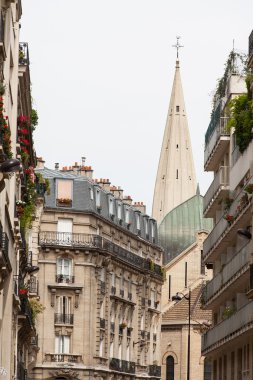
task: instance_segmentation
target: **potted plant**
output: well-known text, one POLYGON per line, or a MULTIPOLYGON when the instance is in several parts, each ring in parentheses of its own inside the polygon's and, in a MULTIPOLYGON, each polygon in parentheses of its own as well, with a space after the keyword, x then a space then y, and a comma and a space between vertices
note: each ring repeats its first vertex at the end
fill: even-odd
POLYGON ((124 321, 118 326, 123 329, 127 327, 127 323, 124 321))
POLYGON ((245 188, 244 190, 248 193, 251 194, 253 193, 253 184, 248 184, 245 188))
POLYGON ((26 285, 21 285, 19 288, 19 297, 22 298, 27 298, 28 293, 28 289, 26 285))
POLYGON ((224 218, 228 223, 230 226, 232 224, 234 220, 234 216, 230 214, 226 214, 224 217, 224 218))

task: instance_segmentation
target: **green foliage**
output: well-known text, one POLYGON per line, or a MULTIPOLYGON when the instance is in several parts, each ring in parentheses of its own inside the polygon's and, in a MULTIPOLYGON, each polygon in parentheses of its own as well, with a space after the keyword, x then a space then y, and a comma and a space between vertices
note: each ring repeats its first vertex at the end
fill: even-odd
POLYGON ((229 104, 230 115, 230 119, 228 123, 228 128, 234 128, 235 130, 236 143, 238 146, 241 153, 246 149, 253 137, 252 133, 253 125, 253 111, 252 94, 248 93, 239 96, 231 100, 229 104))
POLYGON ((2 83, 4 82, 0 82, 0 96, 3 96, 5 93, 6 87, 7 86, 2 83))
POLYGON ((31 226, 35 210, 35 205, 33 204, 27 204, 24 208, 24 210, 22 215, 20 219, 20 224, 21 228, 25 228, 24 229, 32 227, 31 226))
POLYGON ((39 183, 42 184, 46 185, 45 186, 45 190, 48 196, 49 194, 50 196, 50 183, 48 179, 43 177, 44 176, 40 173, 36 173, 37 178, 39 179, 39 183))
POLYGON ((38 114, 36 110, 34 109, 32 109, 30 116, 30 122, 32 130, 36 130, 35 129, 38 124, 38 114))
POLYGON ((43 312, 45 308, 36 298, 32 298, 28 300, 32 311, 32 319, 34 323, 38 315, 39 314, 43 312))

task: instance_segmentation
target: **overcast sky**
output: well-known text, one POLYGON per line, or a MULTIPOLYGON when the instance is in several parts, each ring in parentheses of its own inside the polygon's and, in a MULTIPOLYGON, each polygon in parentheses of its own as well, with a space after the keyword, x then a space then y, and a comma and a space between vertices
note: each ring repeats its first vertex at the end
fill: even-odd
POLYGON ((211 175, 203 172, 204 136, 210 117, 212 95, 218 78, 222 76, 225 62, 235 39, 235 47, 240 51, 248 52, 248 38, 253 26, 253 0, 214 0, 210 1, 196 0, 171 1, 167 0, 60 0, 22 0, 23 14, 21 21, 21 41, 29 43, 30 64, 33 103, 39 114, 39 125, 35 133, 35 142, 37 154, 46 160, 46 166, 53 168, 56 161, 60 166, 71 165, 85 155, 87 165, 93 166, 95 178, 109 178, 113 185, 121 186, 125 191, 125 195, 131 195, 135 201, 144 201, 147 205, 147 211, 151 212, 154 185, 174 73, 176 53, 172 45, 176 43, 176 35, 181 36, 181 44, 185 46, 180 50, 181 74, 197 175, 202 195, 206 191, 211 181, 211 175))

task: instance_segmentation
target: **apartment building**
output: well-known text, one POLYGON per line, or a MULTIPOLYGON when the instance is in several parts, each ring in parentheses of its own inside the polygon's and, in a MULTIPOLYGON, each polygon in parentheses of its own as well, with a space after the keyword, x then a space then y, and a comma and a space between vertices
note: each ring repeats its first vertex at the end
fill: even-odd
MULTIPOLYGON (((212 280, 206 284, 203 295, 204 308, 212 310, 213 318, 213 327, 202 336, 202 354, 212 359, 212 380, 248 380, 253 378, 253 343, 252 256, 253 252, 252 237, 252 203, 253 181, 253 144, 251 127, 249 123, 253 121, 252 112, 248 107, 249 118, 245 124, 237 123, 245 114, 245 107, 242 114, 238 107, 228 114, 228 105, 232 98, 237 98, 244 92, 244 100, 252 98, 252 76, 247 76, 247 89, 245 83, 245 79, 238 71, 238 66, 236 62, 238 55, 232 52, 229 57, 223 79, 223 90, 221 84, 210 123, 205 136, 205 156, 204 161, 205 171, 214 171, 214 179, 204 197, 204 216, 214 219, 214 227, 210 234, 204 242, 203 249, 203 258, 207 267, 213 267, 214 276, 212 280)), ((253 32, 249 39, 249 68, 253 69, 253 32)))
POLYGON ((163 276, 161 265, 162 261, 162 249, 158 246, 156 221, 145 214, 145 206, 141 203, 132 204, 131 197, 124 197, 122 188, 111 186, 108 179, 92 180, 92 167, 77 164, 59 170, 57 164, 55 169, 42 168, 42 161, 37 171, 50 181, 50 195, 45 195, 45 204, 41 203, 37 210, 36 218, 33 224, 33 265, 38 265, 40 270, 36 278, 38 282, 37 295, 46 310, 38 317, 37 327, 40 351, 32 374, 32 379, 148 379, 160 378, 160 305, 163 276))
POLYGON ((32 136, 32 130, 30 122, 31 107, 30 78, 28 44, 19 42, 20 22, 22 9, 20 0, 1 0, 0 5, 0 377, 4 379, 25 379, 29 371, 37 352, 36 339, 36 333, 32 311, 28 298, 28 284, 30 275, 37 268, 32 268, 28 259, 26 239, 28 235, 28 228, 24 224, 24 218, 20 206, 21 204, 24 211, 32 201, 26 197, 31 193, 37 198, 35 183, 29 180, 26 170, 35 166, 35 157, 32 136), (26 129, 22 128, 21 121, 26 119, 26 129))

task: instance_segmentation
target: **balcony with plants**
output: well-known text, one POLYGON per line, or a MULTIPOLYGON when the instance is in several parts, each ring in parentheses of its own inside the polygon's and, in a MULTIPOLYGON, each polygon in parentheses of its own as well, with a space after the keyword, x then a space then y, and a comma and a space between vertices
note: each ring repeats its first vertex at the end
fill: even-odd
POLYGON ((229 146, 230 138, 230 130, 229 121, 230 115, 228 111, 227 103, 232 95, 239 95, 245 92, 245 87, 243 79, 246 69, 247 56, 233 50, 230 53, 226 62, 223 76, 219 79, 213 99, 213 107, 211 115, 211 120, 206 133, 205 140, 204 167, 206 171, 216 171, 218 168, 219 162, 229 146))
POLYGON ((221 271, 214 276, 212 280, 208 282, 203 290, 202 296, 203 304, 207 309, 212 308, 212 309, 220 304, 222 300, 226 298, 232 292, 239 292, 238 279, 241 284, 244 277, 246 282, 249 275, 250 261, 251 254, 250 253, 250 243, 247 243, 235 253, 235 255, 222 267, 221 271))
POLYGON ((243 334, 247 334, 253 327, 253 301, 247 304, 238 310, 235 310, 231 308, 225 308, 223 315, 223 320, 212 328, 206 332, 202 336, 202 355, 205 355, 214 350, 236 338, 239 337, 242 339, 243 334))
POLYGON ((115 358, 111 358, 110 360, 109 367, 112 371, 115 371, 130 374, 135 374, 135 363, 130 361, 123 360, 115 358))
POLYGON ((221 166, 215 176, 213 181, 209 187, 204 197, 203 202, 203 210, 204 216, 209 218, 211 217, 215 217, 215 212, 220 206, 220 202, 229 195, 229 166, 221 166))
POLYGON ((231 246, 231 242, 235 239, 236 233, 239 228, 243 228, 250 224, 252 199, 253 187, 253 175, 247 181, 238 191, 237 196, 225 199, 227 205, 224 209, 224 213, 204 242, 203 245, 203 258, 205 262, 214 262, 217 258, 220 252, 225 250, 229 246, 231 246))

